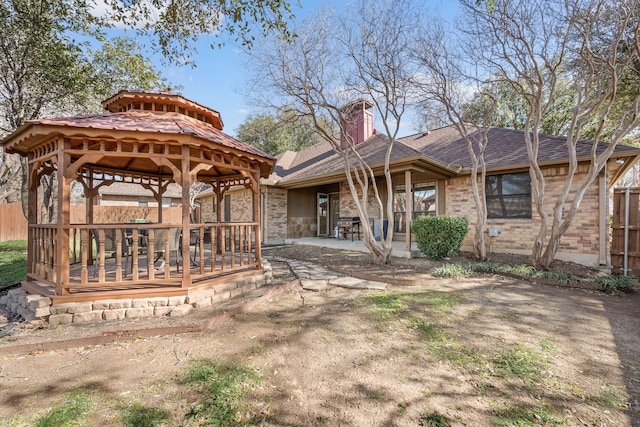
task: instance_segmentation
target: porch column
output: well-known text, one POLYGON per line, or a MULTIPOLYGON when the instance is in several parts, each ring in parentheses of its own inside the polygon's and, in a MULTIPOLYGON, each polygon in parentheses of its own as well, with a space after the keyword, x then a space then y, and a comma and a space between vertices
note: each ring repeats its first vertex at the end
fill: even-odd
POLYGON ((609 242, 609 224, 607 188, 607 178, 608 168, 606 164, 598 179, 599 199, 599 265, 608 265, 607 259, 609 242))
POLYGON ((183 276, 181 285, 183 288, 191 285, 190 270, 191 266, 190 251, 190 207, 189 203, 190 187, 190 151, 188 145, 182 145, 181 177, 182 195, 182 245, 181 249, 183 266, 183 276))
POLYGON ((405 180, 406 214, 406 232, 405 237, 406 249, 411 255, 411 222, 413 214, 413 205, 412 182, 412 174, 410 170, 406 170, 405 173, 405 180))
POLYGON ((69 236, 70 214, 70 179, 65 177, 65 171, 70 162, 70 155, 65 153, 66 144, 63 138, 58 138, 57 164, 58 190, 58 197, 57 202, 58 206, 57 233, 57 244, 56 248, 55 273, 56 273, 55 284, 56 295, 68 295, 68 290, 63 289, 63 285, 69 285, 69 236))

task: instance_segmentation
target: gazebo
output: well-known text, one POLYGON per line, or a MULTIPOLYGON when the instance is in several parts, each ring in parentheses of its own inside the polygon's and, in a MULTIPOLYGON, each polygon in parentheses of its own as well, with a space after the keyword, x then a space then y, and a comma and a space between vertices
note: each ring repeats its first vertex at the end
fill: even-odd
POLYGON ((28 157, 28 239, 27 278, 22 287, 27 293, 51 297, 53 304, 113 299, 188 295, 192 292, 263 273, 260 245, 260 179, 268 177, 276 160, 261 151, 223 133, 223 124, 218 112, 171 92, 143 91, 122 91, 103 102, 106 114, 29 121, 2 141, 5 151, 28 157), (94 206, 99 188, 115 182, 136 183, 151 191, 158 202, 157 221, 150 223, 95 223, 94 206), (223 222, 218 208, 217 221, 206 223, 193 222, 190 212, 190 187, 196 181, 211 185, 220 206, 227 189, 242 185, 253 192, 253 222, 223 222), (57 215, 51 223, 44 220, 38 209, 41 178, 56 175, 57 215), (161 199, 169 183, 176 183, 182 186, 182 221, 171 223, 163 221, 161 199), (70 223, 71 184, 74 180, 81 184, 86 201, 86 222, 70 223))

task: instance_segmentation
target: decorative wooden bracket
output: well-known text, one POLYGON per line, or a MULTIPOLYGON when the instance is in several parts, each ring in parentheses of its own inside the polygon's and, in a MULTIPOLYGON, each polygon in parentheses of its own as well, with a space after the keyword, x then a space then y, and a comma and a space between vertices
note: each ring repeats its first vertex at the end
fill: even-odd
POLYGON ((111 185, 114 181, 102 181, 98 184, 92 188, 86 183, 86 178, 82 176, 78 176, 76 179, 82 186, 84 195, 87 199, 88 197, 97 195, 100 187, 111 185))
POLYGON ((207 171, 213 168, 213 165, 202 163, 201 163, 196 166, 190 171, 190 182, 193 182, 192 183, 196 181, 197 175, 200 171, 207 170, 207 171))
POLYGON ((172 182, 168 181, 165 181, 160 187, 158 192, 154 187, 154 186, 148 183, 140 183, 141 186, 146 189, 152 192, 154 197, 156 199, 161 195, 165 193, 168 187, 168 185, 172 182))
POLYGON ((85 154, 66 168, 64 172, 64 177, 68 179, 72 179, 76 178, 78 170, 86 163, 95 163, 101 160, 104 156, 104 154, 85 154))
POLYGON ((182 174, 181 170, 172 163, 172 162, 165 158, 161 158, 151 157, 150 160, 154 162, 157 166, 162 167, 162 166, 167 167, 172 171, 173 177, 173 181, 177 183, 182 183, 182 174))

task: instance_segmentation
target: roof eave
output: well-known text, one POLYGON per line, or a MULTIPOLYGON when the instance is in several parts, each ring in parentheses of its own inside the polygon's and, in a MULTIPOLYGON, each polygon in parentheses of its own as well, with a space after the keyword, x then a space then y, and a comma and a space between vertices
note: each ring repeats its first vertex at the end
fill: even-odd
MULTIPOLYGON (((504 172, 512 170, 516 170, 529 169, 531 163, 527 162, 527 163, 514 164, 487 168, 487 172, 504 172)), ((636 149, 632 150, 628 150, 620 152, 614 152, 610 158, 631 157, 640 156, 640 149, 636 149)), ((537 164, 542 167, 560 166, 568 164, 568 159, 563 159, 561 160, 554 160, 542 161, 537 164)), ((578 163, 591 162, 591 156, 582 156, 577 158, 578 163)), ((471 173, 471 168, 465 167, 461 169, 460 174, 465 175, 471 173)))
MULTIPOLYGON (((410 170, 412 166, 417 163, 426 164, 427 168, 433 171, 434 174, 442 176, 444 178, 454 176, 459 173, 460 167, 455 165, 453 166, 444 164, 421 154, 405 157, 391 161, 389 164, 390 169, 401 170, 410 170)), ((344 168, 342 170, 324 174, 288 181, 286 177, 279 181, 277 185, 284 188, 300 188, 328 184, 344 179, 345 175, 344 168)), ((385 163, 378 163, 370 166, 376 176, 384 174, 385 163)))

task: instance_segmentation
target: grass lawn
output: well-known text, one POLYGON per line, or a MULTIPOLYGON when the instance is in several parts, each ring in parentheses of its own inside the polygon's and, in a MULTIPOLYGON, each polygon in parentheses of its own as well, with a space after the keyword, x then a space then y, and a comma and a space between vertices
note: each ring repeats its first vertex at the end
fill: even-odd
POLYGON ((12 241, 0 242, 0 287, 16 284, 25 279, 26 275, 26 256, 27 242, 23 240, 12 241))

